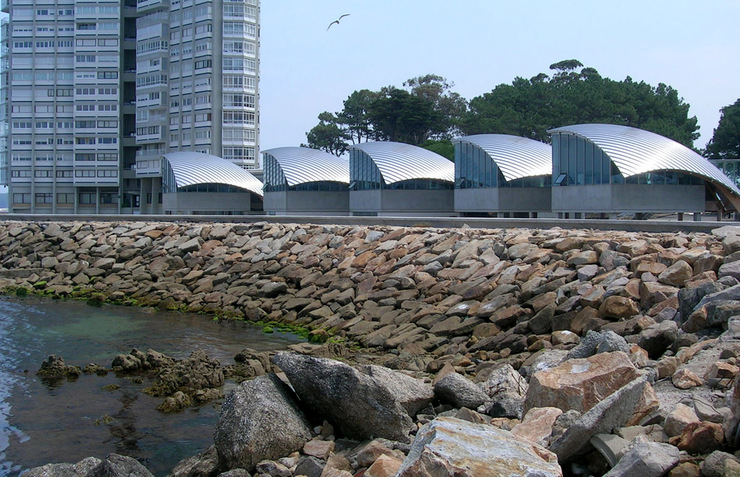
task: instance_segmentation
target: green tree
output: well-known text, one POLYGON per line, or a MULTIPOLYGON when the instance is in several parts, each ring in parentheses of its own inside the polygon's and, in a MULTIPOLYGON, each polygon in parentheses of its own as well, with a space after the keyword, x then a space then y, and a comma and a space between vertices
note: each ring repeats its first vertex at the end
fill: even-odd
POLYGON ((343 103, 343 110, 337 114, 338 123, 342 125, 346 130, 352 143, 355 144, 367 141, 373 137, 373 128, 369 118, 369 108, 378 93, 363 88, 363 90, 353 92, 343 103))
POLYGON ((382 89, 370 105, 369 117, 374 129, 376 139, 419 145, 434 135, 440 132, 438 129, 441 122, 440 115, 434 108, 432 103, 405 90, 390 86, 382 89))
POLYGON ((577 60, 565 60, 551 65, 552 77, 542 73, 530 79, 518 77, 510 84, 497 85, 491 92, 470 100, 469 110, 461 122, 461 129, 464 134, 496 133, 517 135, 548 142, 547 130, 557 127, 583 123, 604 123, 625 125, 651 131, 673 139, 689 147, 698 137, 697 118, 688 116, 689 107, 673 88, 662 83, 655 87, 643 82, 634 82, 629 76, 623 81, 615 81, 601 76, 596 69, 584 66, 577 60))
POLYGON ((324 112, 319 115, 319 123, 306 134, 308 143, 300 146, 322 150, 334 155, 340 156, 348 150, 348 146, 347 141, 350 137, 347 131, 339 126, 338 118, 333 114, 329 112, 324 112))
POLYGON ((719 159, 740 158, 740 98, 733 104, 721 108, 721 116, 717 128, 714 129, 713 136, 708 143, 703 153, 705 157, 713 159, 719 159))
POLYGON ((454 162, 454 146, 451 140, 447 139, 439 140, 432 140, 430 139, 421 144, 420 143, 420 147, 429 150, 438 154, 454 162))
POLYGON ((434 110, 436 114, 437 124, 433 125, 433 131, 432 136, 438 139, 450 139, 459 132, 459 120, 467 110, 467 101, 458 93, 452 91, 454 84, 442 76, 431 74, 408 79, 403 85, 414 95, 432 104, 434 110))

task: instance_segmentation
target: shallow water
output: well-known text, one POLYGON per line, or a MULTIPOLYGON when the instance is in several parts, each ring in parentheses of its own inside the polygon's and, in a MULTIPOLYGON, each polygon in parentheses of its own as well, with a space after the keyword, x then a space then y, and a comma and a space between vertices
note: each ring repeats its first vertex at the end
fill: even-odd
POLYGON ((106 376, 82 375, 74 382, 64 380, 52 386, 43 383, 34 375, 43 361, 50 353, 63 357, 67 364, 83 367, 93 362, 109 368, 115 355, 136 348, 144 351, 151 348, 179 359, 200 348, 223 364, 233 363, 233 356, 246 347, 262 351, 281 349, 300 340, 296 336, 279 333, 266 335, 258 328, 240 322, 215 322, 205 317, 166 312, 153 314, 138 308, 106 306, 98 309, 80 302, 25 298, 0 297, 0 475, 18 475, 22 470, 52 462, 76 462, 88 456, 103 458, 112 451, 136 458, 156 475, 166 475, 179 460, 192 455, 211 445, 214 426, 219 414, 218 403, 211 403, 176 414, 162 414, 155 410, 162 398, 153 398, 140 391, 149 381, 138 384, 110 373, 106 376), (104 387, 111 384, 120 385, 118 389, 107 391, 104 387))

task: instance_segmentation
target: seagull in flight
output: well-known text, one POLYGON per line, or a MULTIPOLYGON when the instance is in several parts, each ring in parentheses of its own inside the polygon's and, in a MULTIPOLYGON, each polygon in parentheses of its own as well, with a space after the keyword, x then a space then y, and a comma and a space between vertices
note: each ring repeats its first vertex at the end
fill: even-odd
POLYGON ((336 20, 330 23, 328 27, 327 28, 327 32, 331 26, 335 24, 339 24, 340 20, 345 17, 351 15, 349 14, 343 14, 336 20))

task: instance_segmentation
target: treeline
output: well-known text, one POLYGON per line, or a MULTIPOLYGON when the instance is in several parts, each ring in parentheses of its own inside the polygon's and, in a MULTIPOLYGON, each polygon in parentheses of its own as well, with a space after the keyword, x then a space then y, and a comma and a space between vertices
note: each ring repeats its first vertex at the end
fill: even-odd
MULTIPOLYGON (((344 154, 353 143, 382 140, 401 142, 428 148, 452 159, 453 153, 451 139, 456 136, 488 133, 509 134, 549 142, 548 130, 556 127, 584 123, 606 123, 630 126, 654 132, 692 148, 699 135, 697 118, 689 115, 689 106, 673 87, 661 83, 656 86, 634 81, 629 77, 621 81, 602 77, 595 68, 587 67, 577 60, 566 60, 550 65, 550 74, 541 73, 529 79, 518 77, 510 84, 500 84, 491 91, 468 101, 453 90, 455 84, 440 76, 431 74, 410 79, 403 83, 403 87, 388 86, 376 91, 364 89, 351 93, 338 113, 324 112, 319 115, 319 123, 307 133, 307 146, 338 155, 344 154)), ((735 104, 722 109, 722 117, 712 139, 701 153, 708 157, 740 157, 740 99, 735 104)))

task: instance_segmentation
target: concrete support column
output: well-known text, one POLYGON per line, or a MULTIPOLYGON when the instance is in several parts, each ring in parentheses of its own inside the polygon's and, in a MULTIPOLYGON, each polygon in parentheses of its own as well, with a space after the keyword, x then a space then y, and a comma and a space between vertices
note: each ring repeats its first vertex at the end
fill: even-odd
POLYGON ((684 214, 683 212, 679 212, 677 215, 677 220, 679 221, 683 221, 684 219, 684 214))
POLYGON ((702 213, 700 212, 694 212, 693 215, 693 221, 698 222, 702 221, 702 213))

